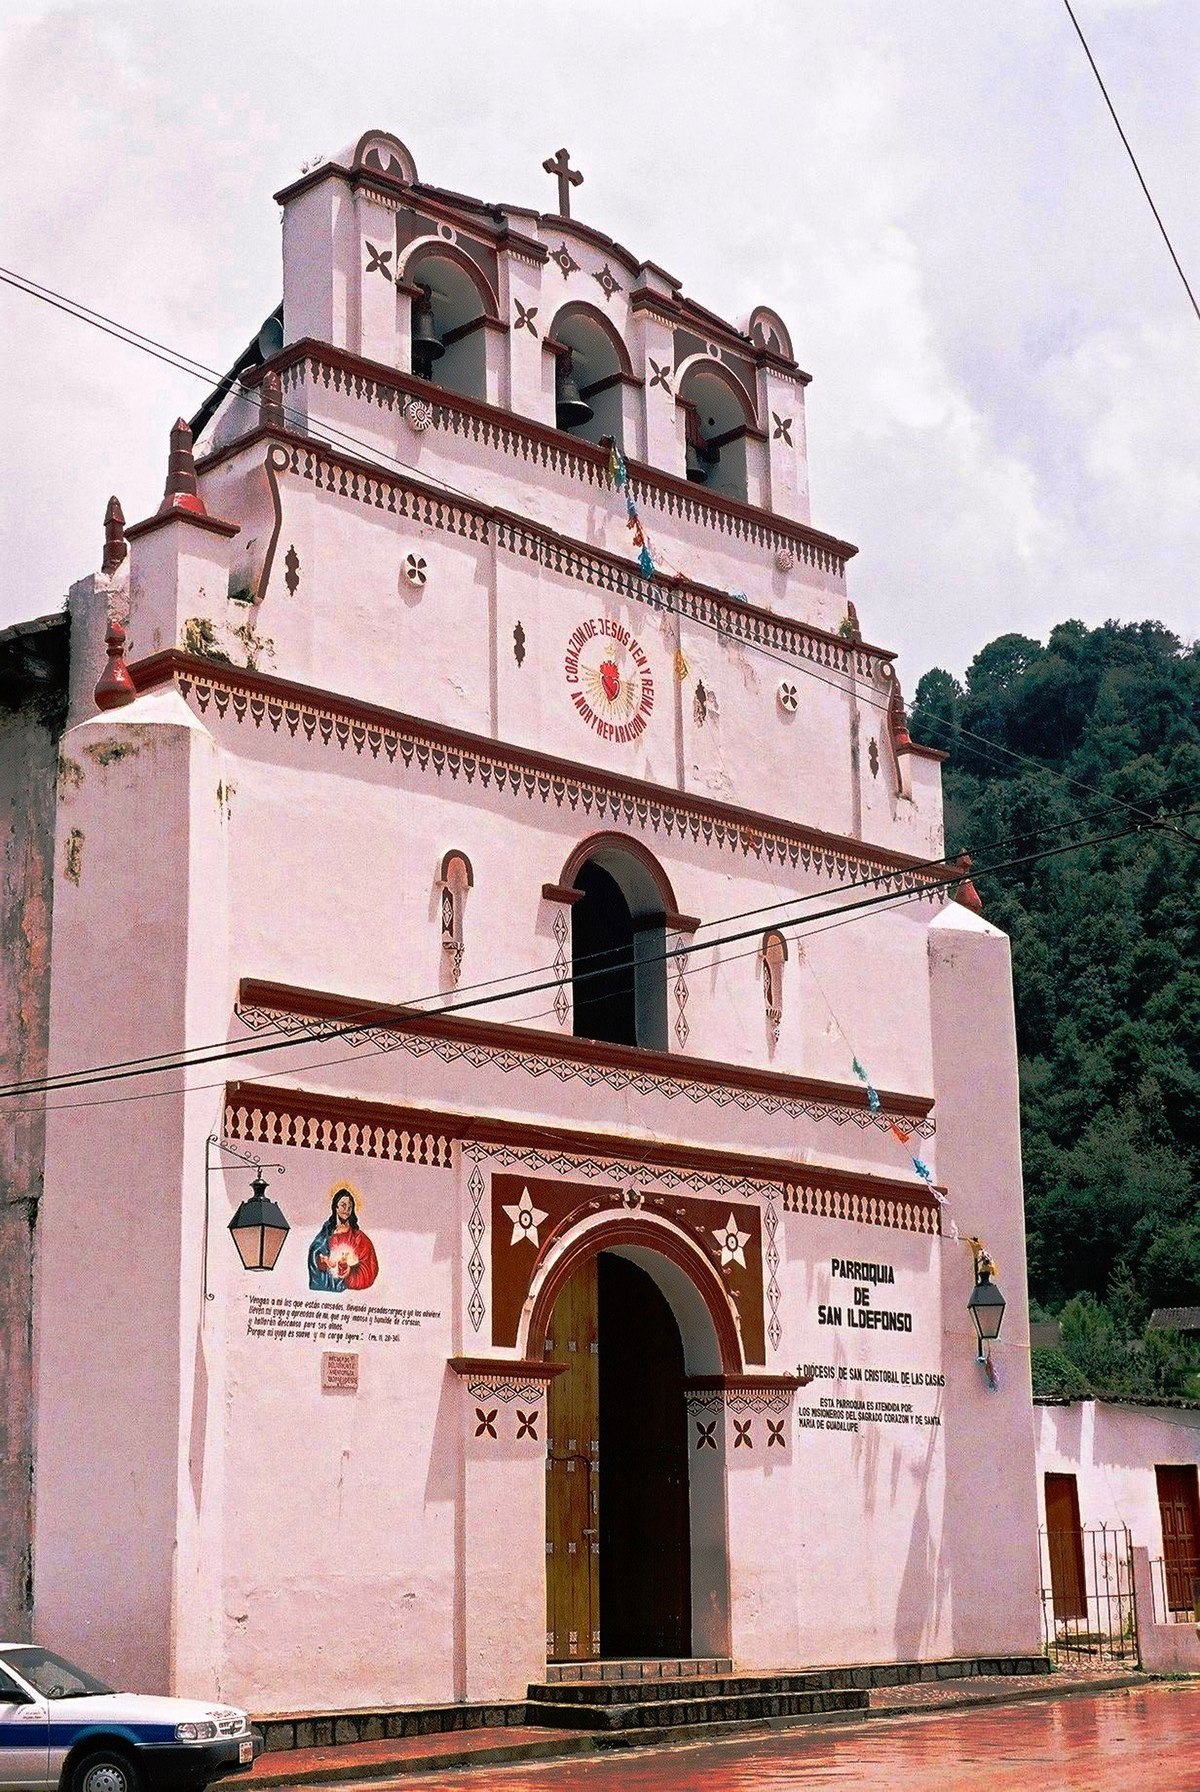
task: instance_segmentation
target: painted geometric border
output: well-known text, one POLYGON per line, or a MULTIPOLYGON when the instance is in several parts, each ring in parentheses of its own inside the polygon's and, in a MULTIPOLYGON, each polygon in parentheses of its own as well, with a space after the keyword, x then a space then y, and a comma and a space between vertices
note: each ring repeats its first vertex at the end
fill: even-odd
POLYGON ((639 1070, 576 1062, 550 1052, 539 1053, 408 1033, 396 1028, 366 1025, 349 1031, 344 1022, 323 1021, 252 1004, 238 1004, 237 1013, 252 1032, 276 1031, 281 1035, 309 1034, 315 1041, 331 1036, 354 1047, 367 1045, 380 1052, 402 1050, 417 1058, 433 1055, 446 1064, 465 1060, 473 1068, 493 1067, 506 1073, 517 1070, 537 1079, 548 1074, 563 1083, 580 1080, 592 1087, 604 1085, 618 1091, 631 1090, 640 1095, 735 1107, 741 1111, 833 1122, 838 1127, 849 1125, 886 1131, 893 1119, 921 1139, 932 1137, 936 1128, 932 1117, 919 1118, 828 1101, 790 1097, 688 1079, 675 1079, 639 1070))

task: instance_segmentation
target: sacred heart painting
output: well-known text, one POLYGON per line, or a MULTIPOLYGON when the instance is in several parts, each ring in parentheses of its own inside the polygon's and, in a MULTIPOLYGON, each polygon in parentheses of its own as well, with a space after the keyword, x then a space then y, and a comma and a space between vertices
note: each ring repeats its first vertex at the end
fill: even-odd
POLYGON ((577 627, 569 640, 564 667, 566 684, 576 711, 601 737, 623 745, 636 740, 645 729, 654 705, 654 684, 648 656, 628 628, 611 618, 603 617, 586 620, 577 627))
POLYGON ((359 1198, 356 1190, 342 1182, 332 1191, 330 1211, 310 1245, 308 1261, 310 1291, 330 1293, 361 1292, 373 1286, 378 1274, 378 1262, 374 1246, 359 1220, 359 1198))

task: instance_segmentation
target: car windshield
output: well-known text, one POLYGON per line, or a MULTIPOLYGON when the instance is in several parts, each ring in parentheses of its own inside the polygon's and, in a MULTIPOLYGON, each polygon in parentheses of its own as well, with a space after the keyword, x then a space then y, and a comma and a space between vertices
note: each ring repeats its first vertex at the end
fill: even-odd
POLYGON ((22 1645, 5 1651, 0 1660, 48 1700, 111 1693, 113 1689, 89 1674, 50 1652, 35 1646, 22 1645))

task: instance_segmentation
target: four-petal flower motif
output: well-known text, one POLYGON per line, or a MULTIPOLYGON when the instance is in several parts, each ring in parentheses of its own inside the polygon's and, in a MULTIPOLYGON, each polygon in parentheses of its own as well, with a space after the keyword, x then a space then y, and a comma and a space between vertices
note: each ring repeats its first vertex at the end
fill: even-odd
POLYGON ((514 1205, 504 1205, 503 1212, 512 1223, 513 1229, 510 1244, 514 1246, 524 1241, 531 1242, 535 1248, 540 1247, 539 1228, 547 1217, 547 1213, 534 1207, 527 1186, 522 1192, 520 1202, 514 1205))
POLYGON ((712 1229, 713 1235, 720 1247, 720 1261, 722 1267, 735 1263, 743 1268, 747 1268, 744 1247, 750 1240, 751 1234, 740 1230, 735 1216, 731 1210, 725 1226, 712 1229))
POLYGON ((537 328, 532 320, 537 316, 539 307, 535 305, 527 307, 518 299, 513 298, 517 314, 515 324, 515 330, 527 329, 535 338, 539 335, 537 328))

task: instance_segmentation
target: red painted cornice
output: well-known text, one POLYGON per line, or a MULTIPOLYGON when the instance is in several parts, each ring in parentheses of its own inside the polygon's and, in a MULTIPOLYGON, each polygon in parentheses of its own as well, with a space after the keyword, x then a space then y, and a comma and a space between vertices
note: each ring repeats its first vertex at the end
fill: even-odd
MULTIPOLYGON (((582 556, 611 568, 619 578, 640 577, 635 563, 608 550, 568 536, 496 506, 447 491, 420 478, 415 468, 409 474, 357 457, 319 438, 269 426, 260 426, 197 461, 197 473, 204 474, 263 442, 276 442, 311 455, 321 455, 340 468, 415 495, 490 524, 505 527, 521 537, 534 538, 563 553, 582 556)), ((825 657, 828 649, 841 656, 859 655, 888 663, 896 659, 893 651, 858 640, 849 641, 843 636, 739 598, 694 579, 656 573, 654 581, 644 581, 647 590, 690 594, 747 625, 818 645, 818 654, 805 656, 847 671, 825 657)), ((560 448, 566 438, 555 431, 560 448)), ((735 623, 732 632, 742 634, 741 627, 735 623)), ((413 389, 426 383, 414 380, 413 389)), ((581 444, 594 453, 591 444, 581 444)))
POLYGON ((751 839, 766 833, 841 861, 854 861, 886 871, 914 871, 929 883, 932 892, 962 878, 950 878, 953 866, 934 866, 911 855, 656 784, 465 731, 270 674, 229 665, 176 649, 168 649, 130 664, 129 672, 139 693, 181 677, 244 692, 284 706, 297 703, 372 729, 383 730, 462 752, 475 753, 536 774, 601 787, 656 809, 669 808, 712 822, 751 839))
MULTIPOLYGON (((238 1006, 260 1008, 338 1024, 347 1022, 493 1049, 530 1053, 571 1063, 643 1073, 684 1082, 702 1083, 787 1100, 832 1104, 865 1111, 869 1108, 867 1092, 862 1084, 801 1077, 754 1067, 548 1033, 543 1030, 460 1015, 437 1015, 403 1006, 377 1003, 245 977, 239 984, 238 1006)), ((879 1097, 885 1111, 916 1119, 926 1118, 934 1105, 932 1097, 880 1090, 879 1097)))
MULTIPOLYGON (((305 359, 375 383, 380 387, 422 399, 507 430, 524 439, 561 450, 566 448, 601 471, 608 465, 606 450, 511 410, 447 391, 442 387, 312 338, 305 338, 292 343, 242 382, 253 386, 268 369, 281 373, 305 359)), ((626 456, 629 473, 637 486, 764 528, 819 549, 845 562, 857 554, 857 546, 775 512, 699 488, 692 482, 626 456)), ((313 444, 320 444, 318 420, 313 444)))
POLYGON ((273 1083, 236 1082, 225 1085, 225 1106, 281 1114, 294 1104, 318 1120, 436 1136, 449 1140, 587 1158, 619 1158, 634 1151, 639 1163, 779 1185, 799 1185, 903 1204, 910 1208, 937 1209, 936 1195, 922 1184, 914 1185, 914 1180, 860 1173, 781 1158, 689 1145, 677 1141, 524 1122, 331 1095, 273 1083))

